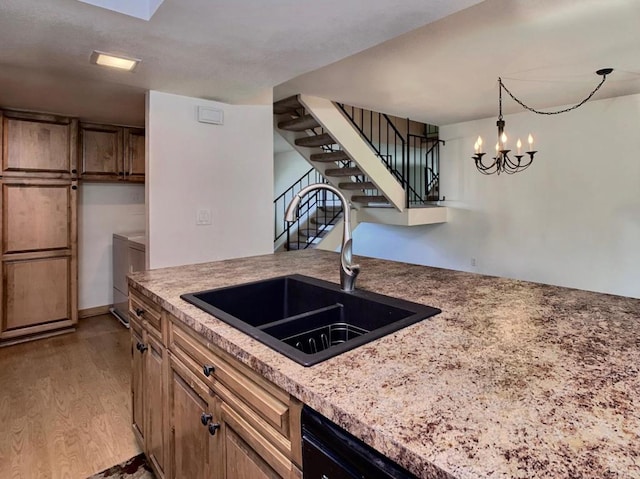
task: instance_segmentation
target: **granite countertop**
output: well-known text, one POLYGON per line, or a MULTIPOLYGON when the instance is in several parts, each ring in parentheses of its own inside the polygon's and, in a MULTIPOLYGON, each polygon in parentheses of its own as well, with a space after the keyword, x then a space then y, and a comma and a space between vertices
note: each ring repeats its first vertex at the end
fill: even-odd
POLYGON ((454 271, 358 257, 362 268, 356 287, 441 308, 441 314, 307 369, 179 298, 181 294, 293 273, 299 273, 339 283, 337 253, 309 250, 133 273, 130 286, 155 300, 189 326, 261 374, 420 477, 425 478, 640 478, 640 300, 454 271))

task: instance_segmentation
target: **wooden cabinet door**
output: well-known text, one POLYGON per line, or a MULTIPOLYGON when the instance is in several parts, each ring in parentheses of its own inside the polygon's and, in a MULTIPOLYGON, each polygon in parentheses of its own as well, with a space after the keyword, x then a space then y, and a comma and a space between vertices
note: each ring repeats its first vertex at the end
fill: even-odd
POLYGON ((220 407, 221 411, 222 425, 221 436, 224 443, 223 449, 224 453, 223 463, 225 468, 224 475, 225 479, 282 479, 291 477, 294 468, 291 462, 272 444, 250 425, 232 408, 223 402, 220 407))
POLYGON ((219 419, 216 413, 216 401, 210 389, 203 383, 184 366, 170 356, 169 407, 170 428, 169 449, 171 453, 171 473, 167 474, 170 479, 224 479, 218 471, 220 466, 220 433, 216 430, 214 435, 210 434, 208 426, 202 424, 202 414, 211 415, 210 423, 217 424, 219 419))
POLYGON ((50 115, 6 111, 0 113, 0 128, 2 135, 2 173, 4 177, 15 176, 37 176, 45 178, 70 178, 76 171, 77 121, 69 118, 50 115))
POLYGON ((82 123, 80 126, 81 150, 81 165, 80 172, 83 179, 104 180, 117 180, 121 179, 124 172, 123 155, 123 131, 122 127, 82 123))
POLYGON ((133 429, 139 444, 144 450, 144 439, 145 421, 144 408, 145 392, 144 387, 145 383, 144 379, 145 375, 144 358, 144 354, 141 350, 141 345, 144 345, 143 331, 141 325, 134 320, 130 320, 131 342, 132 366, 131 388, 132 406, 132 423, 133 429))
POLYGON ((2 254, 57 250, 71 248, 76 196, 76 192, 68 181, 45 180, 4 179, 2 183, 2 254))
POLYGON ((165 363, 164 356, 166 351, 162 345, 149 334, 146 334, 147 339, 145 343, 148 348, 144 353, 145 359, 144 389, 146 398, 145 411, 145 440, 146 444, 145 451, 156 472, 160 479, 164 479, 165 461, 165 407, 167 397, 165 385, 166 384, 164 371, 165 363))
MULTIPOLYGON (((3 336, 10 337, 17 331, 49 323, 68 322, 71 315, 71 300, 69 287, 70 281, 70 258, 63 256, 27 260, 11 261, 2 261, 4 284, 3 293, 3 336)), ((51 330, 60 324, 49 324, 51 330)))
POLYGON ((14 341, 17 337, 43 333, 51 334, 52 330, 70 328, 77 322, 77 231, 76 216, 77 192, 75 182, 62 179, 24 178, 13 177, 0 179, 0 210, 2 217, 0 232, 2 246, 0 253, 2 276, 1 291, 2 303, 0 309, 0 341, 14 341))
POLYGON ((144 182, 145 174, 145 130, 138 128, 124 128, 124 135, 125 177, 127 181, 140 182, 144 182))

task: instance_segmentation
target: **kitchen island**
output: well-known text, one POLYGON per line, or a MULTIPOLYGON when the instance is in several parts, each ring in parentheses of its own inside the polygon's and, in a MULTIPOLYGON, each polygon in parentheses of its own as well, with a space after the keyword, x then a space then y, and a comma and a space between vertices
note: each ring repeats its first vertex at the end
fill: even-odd
POLYGON ((422 478, 640 478, 640 300, 481 275, 358 257, 362 270, 356 287, 443 309, 440 314, 307 369, 179 298, 181 294, 297 273, 338 283, 338 254, 316 250, 300 251, 134 273, 129 280, 131 289, 160 305, 185 325, 268 380, 422 478))

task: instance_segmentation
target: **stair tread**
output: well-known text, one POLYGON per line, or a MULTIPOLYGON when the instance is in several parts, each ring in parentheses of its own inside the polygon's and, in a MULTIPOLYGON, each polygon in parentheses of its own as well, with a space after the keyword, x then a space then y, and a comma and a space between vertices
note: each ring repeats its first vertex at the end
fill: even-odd
POLYGON ((343 182, 339 183, 339 188, 347 190, 359 190, 376 189, 376 187, 373 183, 369 181, 363 182, 343 182))
POLYGON ((388 199, 384 196, 380 195, 354 195, 351 197, 351 201, 361 203, 389 203, 388 199))
POLYGON ((332 226, 334 226, 337 221, 341 219, 341 215, 335 218, 333 218, 329 216, 328 218, 327 216, 327 221, 334 219, 326 224, 324 217, 316 218, 311 218, 309 221, 313 224, 332 226))
POLYGON ((314 227, 314 229, 310 229, 307 231, 306 229, 298 230, 298 236, 305 239, 318 237, 316 238, 322 238, 331 230, 329 229, 322 229, 318 231, 317 232, 314 227))
POLYGON ((340 206, 319 206, 318 209, 322 212, 338 213, 342 211, 342 207, 340 206))
POLYGON ((309 129, 315 128, 320 126, 313 116, 309 115, 305 115, 298 118, 282 121, 278 123, 278 128, 291 131, 303 131, 309 129))
POLYGON ((297 95, 296 95, 274 102, 273 106, 273 110, 274 114, 282 114, 294 111, 303 107, 300 103, 297 95))
POLYGON ((312 247, 311 245, 307 245, 307 243, 301 242, 302 243, 291 242, 287 249, 287 245, 285 243, 285 249, 288 251, 295 250, 299 250, 312 247))
POLYGON ((337 176, 335 177, 344 176, 358 176, 363 174, 361 170, 357 167, 346 167, 342 168, 327 169, 324 173, 328 176, 337 176))
POLYGON ((344 160, 350 160, 349 156, 343 151, 342 150, 338 151, 321 153, 317 153, 310 155, 311 161, 324 162, 332 162, 344 160))
POLYGON ((316 147, 329 145, 336 144, 335 140, 327 133, 322 134, 300 138, 295 139, 295 144, 299 146, 310 147, 316 147))

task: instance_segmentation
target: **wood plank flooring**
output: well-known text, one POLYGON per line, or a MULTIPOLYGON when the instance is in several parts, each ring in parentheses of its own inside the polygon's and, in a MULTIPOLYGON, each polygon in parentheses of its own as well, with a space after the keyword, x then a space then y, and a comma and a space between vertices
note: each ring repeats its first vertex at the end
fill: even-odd
POLYGON ((140 453, 131 428, 130 392, 130 372, 131 368, 129 331, 109 314, 80 320, 78 330, 69 334, 0 349, 0 479, 82 479, 140 453))

